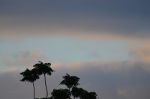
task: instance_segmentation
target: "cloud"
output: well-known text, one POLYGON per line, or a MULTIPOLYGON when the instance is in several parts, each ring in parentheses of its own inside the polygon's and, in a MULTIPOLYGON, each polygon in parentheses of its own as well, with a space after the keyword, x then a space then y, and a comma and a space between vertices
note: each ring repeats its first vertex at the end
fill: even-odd
POLYGON ((129 92, 125 89, 118 89, 118 95, 125 97, 127 97, 128 93, 129 92))
MULTIPOLYGON (((42 51, 37 50, 18 52, 18 54, 10 54, 12 49, 16 49, 15 45, 17 43, 23 44, 25 40, 32 39, 50 39, 54 37, 62 37, 75 38, 84 41, 116 41, 120 42, 123 41, 127 42, 129 50, 130 57, 131 57, 129 61, 122 62, 110 61, 105 62, 103 61, 81 62, 81 61, 70 63, 71 64, 55 63, 53 65, 57 72, 64 74, 68 72, 79 75, 83 79, 80 84, 91 90, 95 90, 98 92, 99 96, 105 99, 147 99, 150 97, 148 92, 150 92, 149 82, 150 72, 150 57, 149 53, 150 47, 149 48, 150 28, 149 11, 150 9, 149 4, 150 2, 146 0, 97 0, 75 1, 66 0, 68 1, 48 0, 36 0, 24 1, 16 0, 12 1, 4 0, 0 0, 0 44, 5 47, 5 43, 14 44, 13 48, 9 47, 10 49, 4 53, 2 52, 0 53, 1 57, 1 65, 6 68, 1 68, 0 83, 0 96, 4 99, 14 99, 18 98, 23 99, 24 96, 26 99, 32 97, 32 89, 29 87, 26 88, 23 84, 18 81, 19 77, 17 72, 31 66, 39 60, 44 60, 49 61, 42 51), (9 72, 15 71, 15 73, 6 73, 6 71, 9 72), (11 39, 15 40, 15 44, 14 43, 11 39)), ((56 73, 55 77, 60 79, 54 79, 49 81, 50 85, 52 82, 51 88, 55 87, 57 81, 61 80, 61 75, 56 73)), ((97 52, 93 51, 92 54, 96 58, 97 52)), ((39 90, 39 96, 44 95, 44 90, 41 94, 39 90)), ((38 89, 42 90, 40 86, 38 89)), ((37 83, 40 84, 41 82, 37 83)))
POLYGON ((1 57, 2 68, 1 72, 15 71, 22 70, 24 70, 22 69, 29 67, 27 68, 32 68, 33 64, 34 63, 35 63, 41 60, 46 60, 44 61, 48 60, 46 56, 39 51, 37 50, 33 50, 31 51, 26 51, 11 55, 12 54, 7 53, 6 55, 6 52, 4 56, 3 53, 1 57))
POLYGON ((0 12, 1 14, 0 21, 1 19, 0 28, 1 32, 0 33, 1 36, 7 36, 14 37, 19 36, 26 37, 24 36, 30 37, 31 35, 34 37, 38 35, 38 36, 42 36, 43 35, 48 36, 45 34, 53 34, 57 33, 60 34, 66 32, 68 32, 68 34, 79 33, 87 34, 87 32, 91 34, 96 33, 103 37, 102 35, 110 35, 109 37, 113 36, 121 37, 119 36, 127 37, 144 38, 148 38, 148 40, 150 36, 149 33, 150 29, 149 28, 150 24, 149 15, 150 17, 149 10, 150 10, 149 5, 149 1, 145 0, 125 0, 127 1, 121 0, 117 0, 113 1, 109 0, 104 0, 84 1, 49 1, 45 0, 41 1, 40 0, 22 1, 16 0, 12 2, 10 1, 1 0, 0 12))
POLYGON ((143 61, 147 63, 149 63, 150 61, 150 47, 148 43, 150 42, 148 42, 144 43, 145 44, 138 46, 140 47, 132 50, 134 50, 133 53, 135 56, 136 57, 137 57, 139 61, 143 61))
MULTIPOLYGON (((75 71, 78 70, 82 70, 86 71, 86 70, 84 69, 88 68, 89 70, 92 69, 98 70, 98 71, 106 73, 113 72, 119 72, 124 71, 128 72, 133 69, 138 68, 140 68, 145 71, 148 72, 150 72, 149 69, 150 71, 150 67, 149 64, 142 61, 135 61, 130 60, 126 61, 99 61, 83 62, 74 62, 70 64, 66 64, 58 65, 58 67, 56 67, 61 69, 63 67, 68 68, 74 71, 75 69, 75 71)), ((87 71, 87 72, 89 71, 87 70, 87 71)))

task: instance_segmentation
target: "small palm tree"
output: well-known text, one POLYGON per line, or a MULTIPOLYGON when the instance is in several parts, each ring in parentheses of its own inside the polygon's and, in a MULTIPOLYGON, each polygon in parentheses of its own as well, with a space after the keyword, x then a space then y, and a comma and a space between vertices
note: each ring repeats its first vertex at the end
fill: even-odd
POLYGON ((51 65, 51 63, 44 63, 40 61, 38 61, 40 62, 36 64, 32 67, 36 67, 35 68, 38 75, 42 75, 43 74, 44 75, 44 79, 46 91, 46 99, 48 96, 48 91, 46 78, 46 74, 49 75, 53 74, 51 73, 55 71, 50 67, 51 65))
POLYGON ((76 76, 70 76, 69 74, 65 74, 67 75, 63 76, 63 81, 59 84, 64 85, 66 85, 69 90, 73 87, 79 85, 79 83, 78 83, 80 78, 79 78, 76 76))
POLYGON ((33 68, 33 70, 26 69, 24 72, 20 73, 20 74, 24 77, 20 80, 24 82, 25 81, 29 82, 33 84, 33 95, 34 99, 35 99, 35 87, 34 83, 38 78, 39 80, 39 77, 33 68))

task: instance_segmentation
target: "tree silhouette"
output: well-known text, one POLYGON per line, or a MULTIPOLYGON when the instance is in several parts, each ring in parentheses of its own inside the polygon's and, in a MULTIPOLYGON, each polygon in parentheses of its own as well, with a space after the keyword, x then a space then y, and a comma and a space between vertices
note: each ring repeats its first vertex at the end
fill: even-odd
POLYGON ((90 92, 88 93, 89 99, 96 99, 97 95, 96 92, 90 92))
POLYGON ((81 98, 79 99, 96 99, 97 95, 96 92, 89 92, 86 90, 82 88, 77 88, 78 93, 80 94, 77 96, 81 98))
POLYGON ((76 87, 73 87, 71 93, 74 98, 74 99, 80 97, 80 93, 81 93, 80 89, 76 87))
POLYGON ((67 87, 69 90, 71 94, 74 98, 75 99, 75 98, 86 99, 96 99, 97 96, 95 92, 89 92, 82 88, 80 88, 76 87, 80 84, 79 83, 80 78, 76 76, 70 76, 69 74, 65 74, 67 75, 63 76, 63 79, 60 84, 63 85, 67 86, 67 87))
POLYGON ((63 75, 63 79, 59 85, 64 85, 68 88, 66 89, 54 89, 51 94, 53 96, 49 97, 48 96, 48 91, 46 78, 46 74, 49 75, 51 75, 54 70, 50 67, 51 65, 51 63, 44 63, 40 61, 36 64, 32 66, 35 67, 31 70, 27 69, 23 72, 21 73, 20 74, 24 77, 20 80, 24 82, 26 81, 29 82, 33 84, 33 93, 34 99, 35 99, 35 88, 34 82, 38 79, 40 75, 44 75, 44 79, 46 91, 46 97, 42 98, 36 98, 37 99, 73 99, 70 97, 81 99, 96 99, 97 97, 97 96, 96 92, 89 92, 86 90, 82 88, 78 88, 80 78, 76 76, 72 76, 68 74, 67 73, 64 77, 63 75))
POLYGON ((80 78, 79 78, 76 76, 70 76, 69 74, 65 74, 67 75, 63 76, 63 79, 60 84, 62 85, 66 85, 69 90, 74 86, 76 86, 80 84, 78 83, 80 78))
POLYGON ((33 84, 33 95, 34 99, 35 99, 35 87, 34 83, 38 78, 39 80, 39 77, 34 69, 32 70, 26 69, 24 72, 20 73, 20 74, 24 77, 20 80, 24 82, 25 81, 29 82, 33 84))
POLYGON ((70 91, 67 89, 54 89, 52 93, 51 92, 52 97, 49 99, 72 99, 70 98, 71 94, 70 91))
POLYGON ((51 73, 55 71, 50 67, 51 65, 51 63, 43 63, 42 61, 38 61, 40 62, 36 64, 32 67, 35 67, 36 71, 38 75, 42 75, 43 74, 44 75, 44 79, 46 91, 46 99, 48 96, 48 91, 46 78, 46 74, 49 75, 53 74, 51 73))

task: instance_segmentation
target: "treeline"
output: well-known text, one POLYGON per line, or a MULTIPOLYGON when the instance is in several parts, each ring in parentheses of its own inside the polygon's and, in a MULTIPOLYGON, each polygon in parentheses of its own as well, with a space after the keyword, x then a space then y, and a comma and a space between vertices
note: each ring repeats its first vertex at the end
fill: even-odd
POLYGON ((71 98, 76 99, 96 99, 97 97, 97 96, 96 92, 90 92, 82 88, 80 88, 78 87, 80 78, 76 76, 72 76, 68 74, 67 73, 64 77, 63 75, 63 80, 61 81, 59 85, 65 85, 66 87, 66 89, 61 89, 63 88, 57 89, 53 89, 52 93, 51 91, 51 95, 52 96, 48 97, 48 92, 49 94, 48 90, 46 76, 47 75, 51 76, 54 71, 51 67, 51 63, 44 63, 40 61, 37 64, 33 65, 33 69, 27 69, 21 73, 19 74, 21 74, 23 78, 22 77, 21 81, 26 82, 26 81, 32 83, 33 87, 33 99, 73 99, 71 98), (38 79, 39 79, 42 74, 44 77, 44 81, 46 93, 45 98, 36 98, 35 95, 35 86, 34 82, 38 79))

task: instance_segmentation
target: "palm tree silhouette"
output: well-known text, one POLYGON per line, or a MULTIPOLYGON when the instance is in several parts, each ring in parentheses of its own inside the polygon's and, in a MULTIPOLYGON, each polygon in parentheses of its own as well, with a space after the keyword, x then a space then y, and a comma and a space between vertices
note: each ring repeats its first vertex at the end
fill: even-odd
POLYGON ((79 78, 76 76, 70 76, 69 74, 65 74, 67 75, 63 76, 63 79, 60 84, 62 85, 66 85, 69 90, 72 91, 70 89, 74 86, 76 86, 80 84, 78 83, 80 78, 79 78))
POLYGON ((85 90, 82 88, 78 88, 79 82, 80 78, 76 76, 72 76, 68 74, 67 73, 64 77, 63 75, 63 79, 59 85, 64 85, 68 88, 66 89, 54 89, 52 93, 51 94, 52 96, 48 98, 48 91, 46 78, 46 74, 49 75, 51 75, 54 70, 50 67, 51 65, 51 63, 44 63, 40 61, 36 64, 32 66, 35 67, 31 70, 27 69, 24 71, 20 73, 23 77, 20 81, 26 82, 25 81, 29 82, 33 84, 33 98, 36 99, 71 99, 71 97, 80 99, 96 99, 97 97, 97 96, 96 92, 89 92, 85 90), (40 75, 44 75, 44 79, 46 91, 46 97, 44 98, 35 98, 35 87, 34 82, 38 79, 40 75))
POLYGON ((55 71, 50 67, 51 65, 51 63, 43 63, 42 61, 38 61, 40 62, 36 64, 32 67, 35 67, 36 71, 38 75, 42 75, 43 74, 44 75, 44 79, 46 91, 46 99, 48 96, 48 91, 46 78, 46 74, 49 75, 53 74, 51 73, 55 71))
POLYGON ((33 84, 33 98, 35 99, 35 87, 34 83, 38 78, 39 80, 39 77, 34 69, 32 70, 26 69, 24 72, 20 73, 23 77, 20 81, 24 82, 25 81, 29 82, 33 84))

